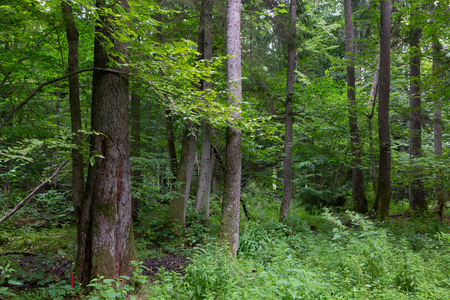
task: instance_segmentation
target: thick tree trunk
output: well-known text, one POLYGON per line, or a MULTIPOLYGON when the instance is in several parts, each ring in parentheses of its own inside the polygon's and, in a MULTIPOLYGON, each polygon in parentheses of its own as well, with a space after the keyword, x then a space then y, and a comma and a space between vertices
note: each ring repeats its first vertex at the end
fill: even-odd
MULTIPOLYGON (((409 115, 410 145, 410 164, 413 165, 413 176, 414 178, 409 187, 409 196, 410 208, 416 212, 425 212, 427 208, 422 182, 420 178, 420 170, 416 167, 414 167, 414 159, 420 157, 421 157, 421 122, 422 116, 420 90, 420 65, 421 61, 420 54, 420 47, 421 29, 415 28, 411 28, 410 53, 410 111, 409 115)), ((414 19, 414 14, 411 14, 411 19, 414 19)))
POLYGON ((390 85, 390 36, 391 20, 390 16, 391 8, 390 0, 381 0, 381 5, 380 9, 381 13, 380 44, 380 67, 379 90, 378 122, 380 157, 376 198, 374 207, 378 213, 378 217, 383 221, 389 214, 389 209, 391 197, 391 149, 389 123, 389 107, 390 85))
MULTIPOLYGON (((82 136, 79 131, 82 129, 81 114, 79 95, 79 82, 78 75, 69 76, 69 97, 70 105, 71 131, 73 135, 72 143, 76 146, 72 150, 72 186, 75 216, 78 217, 81 213, 82 200, 84 196, 84 176, 83 157, 80 151, 82 146, 82 136)), ((79 36, 73 17, 71 5, 67 2, 63 1, 61 4, 62 15, 65 23, 67 40, 69 49, 68 62, 68 73, 78 71, 78 46, 79 36)), ((76 220, 76 224, 79 224, 79 220, 76 220)))
POLYGON ((290 0, 290 21, 291 37, 288 41, 288 60, 287 71, 286 92, 285 115, 285 131, 284 146, 283 169, 283 196, 280 210, 279 221, 284 222, 288 217, 290 205, 292 197, 292 143, 293 121, 293 98, 294 94, 293 90, 295 79, 296 53, 295 45, 296 19, 296 0, 290 0))
MULTIPOLYGON (((141 97, 137 95, 134 90, 131 97, 130 118, 130 123, 131 127, 130 131, 131 133, 130 150, 130 154, 131 158, 139 158, 140 156, 141 143, 140 116, 140 107, 141 97)), ((134 222, 138 221, 140 201, 138 197, 134 196, 136 197, 132 197, 132 217, 134 222)), ((138 184, 142 183, 142 172, 136 168, 135 170, 131 170, 131 178, 133 183, 138 184)))
POLYGON ((173 225, 175 231, 177 234, 179 229, 183 229, 185 226, 186 214, 187 206, 193 174, 196 151, 196 144, 197 140, 196 133, 197 133, 195 128, 193 132, 188 125, 186 125, 183 136, 182 147, 179 166, 175 184, 175 188, 177 193, 170 203, 168 212, 169 216, 168 222, 173 225))
POLYGON ((355 91, 356 87, 355 82, 355 72, 353 48, 353 35, 352 12, 352 0, 344 0, 345 27, 346 37, 346 50, 348 62, 347 69, 347 96, 349 103, 349 116, 350 138, 350 144, 352 155, 352 169, 353 191, 353 196, 354 210, 359 213, 366 213, 368 209, 364 186, 364 180, 361 165, 361 145, 358 126, 356 107, 356 98, 355 91))
MULTIPOLYGON (((226 136, 226 157, 225 166, 224 193, 222 203, 222 212, 219 233, 219 243, 225 246, 229 249, 232 256, 236 258, 239 234, 239 216, 240 208, 241 176, 242 146, 241 148, 241 130, 228 125, 226 136)), ((241 0, 227 0, 227 54, 231 56, 227 60, 227 88, 229 92, 228 101, 235 107, 234 118, 237 122, 241 117, 242 88, 241 73, 241 61, 240 28, 241 0)))
MULTIPOLYGON (((122 73, 103 71, 94 71, 93 80, 91 125, 93 131, 100 133, 91 135, 91 148, 90 155, 95 157, 95 162, 89 166, 85 197, 83 201, 79 227, 78 254, 75 268, 80 281, 84 285, 88 284, 91 279, 97 276, 104 276, 108 278, 116 278, 122 275, 132 276, 133 268, 130 261, 136 260, 132 227, 129 138, 128 93, 128 67, 124 66, 112 67, 122 73)), ((127 45, 113 38, 111 33, 119 29, 112 24, 110 15, 101 15, 99 21, 103 25, 96 25, 95 30, 96 34, 94 48, 94 67, 108 68, 115 58, 119 64, 123 61, 107 53, 103 46, 105 38, 109 38, 117 52, 127 58, 128 54, 127 45)), ((100 10, 106 6, 105 2, 99 0, 96 5, 100 10)), ((119 3, 127 10, 128 6, 127 0, 123 0, 119 3)))
MULTIPOLYGON (((207 218, 209 215, 211 184, 212 173, 211 162, 214 158, 214 154, 211 150, 211 139, 213 128, 206 120, 202 120, 202 133, 200 166, 197 195, 194 209, 196 212, 200 212, 207 218)), ((212 59, 212 16, 213 4, 212 0, 203 0, 202 5, 200 22, 199 43, 199 49, 203 59, 208 60, 212 59)), ((212 89, 212 81, 206 80, 202 80, 202 90, 205 91, 212 89)))

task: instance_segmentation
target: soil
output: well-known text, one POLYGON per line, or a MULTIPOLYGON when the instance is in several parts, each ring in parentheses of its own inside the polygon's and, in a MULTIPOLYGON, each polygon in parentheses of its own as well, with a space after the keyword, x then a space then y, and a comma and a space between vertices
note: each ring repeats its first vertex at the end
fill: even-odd
MULTIPOLYGON (((66 280, 70 282, 73 261, 63 256, 49 256, 11 255, 11 264, 16 271, 15 276, 24 285, 18 286, 3 284, 15 290, 31 289, 34 288, 45 287, 55 282, 66 280)), ((167 271, 173 271, 183 274, 185 268, 189 263, 185 256, 172 254, 155 258, 147 258, 142 261, 146 269, 144 267, 143 275, 154 277, 162 267, 167 271)))

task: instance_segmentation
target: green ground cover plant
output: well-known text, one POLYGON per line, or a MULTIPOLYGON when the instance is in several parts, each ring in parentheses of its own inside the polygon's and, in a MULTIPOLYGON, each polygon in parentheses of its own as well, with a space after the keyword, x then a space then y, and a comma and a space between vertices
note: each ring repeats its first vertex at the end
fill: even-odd
MULTIPOLYGON (((426 233, 420 238, 423 246, 419 248, 406 239, 414 228, 424 228, 427 220, 411 220, 393 221, 388 224, 381 226, 357 214, 349 212, 339 215, 326 211, 320 217, 333 226, 331 231, 328 226, 312 231, 306 220, 298 218, 287 224, 249 222, 242 228, 237 259, 233 260, 214 244, 213 240, 193 256, 192 264, 188 266, 184 276, 168 272, 161 272, 158 279, 149 288, 147 298, 152 299, 404 299, 449 299, 450 283, 449 257, 450 251, 447 233, 426 233)), ((449 231, 448 224, 439 223, 439 230, 449 231)))
MULTIPOLYGON (((0 253, 19 251, 33 253, 33 263, 36 270, 23 270, 27 256, 0 255, 0 296, 6 299, 233 299, 450 299, 450 226, 448 222, 431 218, 403 215, 381 223, 350 211, 322 209, 314 210, 296 203, 292 209, 290 218, 284 223, 276 221, 279 201, 273 192, 264 192, 258 186, 248 186, 244 194, 251 220, 241 214, 240 236, 236 260, 232 258, 217 244, 218 212, 220 207, 218 200, 212 204, 213 213, 208 223, 192 212, 187 216, 188 226, 181 236, 172 236, 172 232, 164 227, 164 209, 143 208, 142 213, 152 217, 144 218, 135 226, 136 246, 139 260, 152 259, 156 261, 174 257, 187 257, 189 265, 176 271, 163 264, 156 266, 152 272, 146 271, 145 266, 136 264, 136 271, 133 277, 116 279, 98 278, 89 283, 90 290, 82 292, 78 284, 72 289, 70 282, 70 274, 76 251, 75 246, 76 235, 73 223, 48 222, 45 227, 37 227, 32 224, 20 225, 13 222, 1 224, 0 253), (62 269, 63 262, 67 262, 64 272, 52 274, 46 273, 47 269, 62 269), (44 266, 38 271, 37 266, 44 266)), ((51 201, 63 202, 52 192, 40 197, 38 201, 44 199, 63 213, 64 209, 51 201)))

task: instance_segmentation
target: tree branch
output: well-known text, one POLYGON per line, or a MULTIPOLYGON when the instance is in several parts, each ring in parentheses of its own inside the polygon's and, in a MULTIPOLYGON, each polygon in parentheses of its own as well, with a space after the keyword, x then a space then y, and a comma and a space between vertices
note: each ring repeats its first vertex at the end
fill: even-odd
POLYGON ((36 187, 34 189, 29 195, 22 200, 8 213, 3 217, 0 220, 0 224, 10 217, 26 202, 32 198, 35 193, 47 183, 47 182, 52 180, 59 172, 67 162, 67 160, 65 160, 56 170, 49 178, 36 187))
POLYGON ((37 256, 37 254, 31 252, 25 251, 5 251, 7 252, 2 252, 1 251, 0 256, 9 255, 18 255, 18 254, 22 255, 37 256))
POLYGON ((0 125, 0 130, 4 127, 6 123, 10 120, 13 114, 18 110, 27 104, 27 102, 31 99, 44 87, 50 84, 64 79, 73 75, 75 75, 79 73, 91 71, 103 71, 120 74, 124 74, 126 73, 110 69, 106 69, 94 67, 90 68, 78 70, 64 75, 63 76, 52 79, 41 84, 31 93, 22 101, 11 110, 4 119, 0 125))

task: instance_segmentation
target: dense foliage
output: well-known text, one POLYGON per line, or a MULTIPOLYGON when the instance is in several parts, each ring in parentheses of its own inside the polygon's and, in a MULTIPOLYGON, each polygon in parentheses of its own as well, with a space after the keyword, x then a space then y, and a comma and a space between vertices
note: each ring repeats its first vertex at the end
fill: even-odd
POLYGON ((288 0, 245 0, 241 7, 242 111, 236 119, 236 109, 226 100, 231 96, 227 88, 226 1, 213 1, 211 24, 202 23, 203 1, 128 1, 129 10, 115 6, 119 1, 97 1, 105 4, 101 9, 91 0, 69 0, 79 36, 79 82, 81 113, 81 145, 73 144, 67 75, 69 50, 59 0, 0 0, 0 219, 31 193, 35 193, 12 217, 0 224, 0 296, 9 299, 127 299, 131 297, 149 299, 447 299, 450 289, 450 246, 447 201, 450 194, 449 151, 449 78, 450 62, 449 1, 414 0, 406 1, 393 0, 391 15, 389 119, 392 161, 390 219, 378 223, 376 206, 378 163, 380 159, 376 85, 380 50, 380 1, 354 0, 352 4, 356 77, 356 103, 348 103, 346 69, 349 64, 345 47, 343 1, 297 1, 295 30, 289 30, 288 0), (137 133, 130 127, 132 143, 139 137, 138 155, 132 154, 132 197, 141 203, 133 226, 138 260, 170 255, 189 257, 190 263, 181 274, 162 270, 148 280, 144 266, 134 262, 135 275, 113 279, 96 277, 87 290, 70 287, 69 273, 53 275, 43 272, 21 270, 29 256, 51 268, 71 265, 76 258, 76 222, 70 156, 75 147, 83 156, 85 178, 89 168, 104 157, 91 151, 90 137, 103 135, 91 129, 94 41, 100 37, 94 29, 106 14, 117 29, 102 45, 115 60, 110 67, 129 67, 130 98, 139 99, 139 110, 129 112, 141 127, 137 133), (225 128, 230 125, 242 132, 242 157, 240 233, 237 258, 232 260, 217 242, 224 191, 226 139, 225 128), (283 158, 288 50, 294 47, 297 54, 293 98, 292 172, 293 176, 292 202, 289 217, 284 223, 277 222, 283 189, 283 158), (210 141, 213 155, 210 213, 207 217, 194 212, 194 202, 199 180, 202 131, 197 130, 203 120, 215 127, 210 141), (354 111, 358 121, 363 181, 370 208, 366 215, 353 214, 351 138, 349 128, 349 111, 354 111), (190 195, 179 195, 174 162, 181 161, 183 137, 194 135, 197 144, 190 195), (172 199, 188 196, 185 226, 171 226, 168 211, 172 199), (412 155, 410 123, 415 112, 420 114, 421 155, 412 155), (418 179, 427 204, 418 211, 410 210, 409 193, 418 179), (200 34, 207 28, 211 31, 213 59, 203 59, 200 34), (420 58, 420 78, 411 78, 410 60, 414 53, 420 58), (113 39, 127 45, 129 59, 114 48, 113 39), (412 34, 418 28, 421 32, 419 46, 411 46, 412 34), (411 95, 410 81, 417 81, 420 86, 420 95, 411 95), (67 159, 67 164, 52 181, 46 179, 67 159), (422 106, 410 108, 410 98, 420 96, 422 106), (212 89, 203 90, 201 81, 212 81, 212 89), (173 141, 175 158, 168 150, 173 141))

